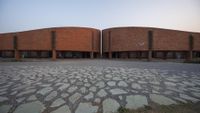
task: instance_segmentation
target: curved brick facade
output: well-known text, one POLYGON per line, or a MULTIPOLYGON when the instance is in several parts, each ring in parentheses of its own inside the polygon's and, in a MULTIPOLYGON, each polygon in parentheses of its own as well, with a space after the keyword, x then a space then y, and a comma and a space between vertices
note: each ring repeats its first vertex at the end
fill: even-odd
POLYGON ((15 53, 15 57, 18 59, 22 57, 27 54, 40 54, 42 53, 38 53, 43 51, 50 52, 47 54, 51 54, 50 56, 54 59, 56 59, 56 57, 66 57, 67 55, 74 54, 77 56, 86 57, 91 57, 91 58, 99 56, 100 52, 100 30, 95 29, 91 28, 73 27, 63 27, 61 28, 50 28, 34 30, 22 32, 12 33, 0 34, 0 50, 2 55, 4 51, 11 52, 15 53), (71 52, 72 53, 67 53, 67 52, 71 52))
MULTIPOLYGON (((191 59, 195 57, 200 57, 200 33, 189 32, 173 30, 155 28, 141 27, 121 27, 117 28, 112 28, 106 29, 102 31, 102 47, 103 57, 116 58, 145 58, 150 60, 152 58, 161 58, 168 59, 166 58, 185 59, 191 59)), ((101 47, 100 42, 100 30, 91 28, 75 27, 62 27, 58 28, 50 28, 34 30, 14 33, 10 33, 0 34, 0 57, 15 57, 16 59, 25 58, 44 58, 49 57, 54 59, 59 58, 87 58, 100 57, 100 51, 101 47)))
POLYGON ((182 57, 191 59, 193 54, 196 54, 193 56, 198 56, 200 51, 200 33, 187 32, 181 31, 162 29, 155 28, 133 27, 120 27, 118 28, 111 28, 103 30, 103 52, 104 56, 112 58, 112 57, 119 58, 130 58, 132 57, 147 58, 151 59, 153 57, 171 58, 174 57, 174 58, 178 57, 182 58, 182 57))

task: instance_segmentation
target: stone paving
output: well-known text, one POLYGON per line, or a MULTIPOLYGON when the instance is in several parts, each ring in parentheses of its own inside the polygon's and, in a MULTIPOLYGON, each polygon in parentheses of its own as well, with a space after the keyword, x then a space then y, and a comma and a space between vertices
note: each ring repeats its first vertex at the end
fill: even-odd
MULTIPOLYGON (((165 105, 190 102, 197 102, 200 100, 200 66, 195 64, 191 65, 183 64, 180 66, 189 66, 188 70, 193 66, 199 70, 195 71, 178 69, 173 69, 173 65, 180 65, 179 63, 173 63, 166 65, 164 63, 159 64, 161 68, 147 67, 148 62, 141 62, 145 66, 138 68, 132 60, 132 68, 130 65, 126 67, 126 62, 121 61, 117 66, 116 61, 94 60, 87 60, 85 61, 76 61, 72 64, 66 61, 60 62, 19 62, 21 63, 8 62, 4 63, 0 62, 0 113, 74 113, 110 113, 115 112, 121 106, 128 108, 135 109, 154 103, 165 105), (164 68, 165 66, 169 66, 168 69, 164 68)), ((151 62, 153 66, 158 62, 151 62)))

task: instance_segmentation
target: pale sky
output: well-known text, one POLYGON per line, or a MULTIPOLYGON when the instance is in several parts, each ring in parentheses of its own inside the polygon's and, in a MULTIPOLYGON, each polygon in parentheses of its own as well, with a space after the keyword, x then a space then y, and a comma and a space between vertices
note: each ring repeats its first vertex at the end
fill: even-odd
POLYGON ((44 28, 53 27, 81 26, 82 27, 91 27, 99 29, 103 29, 112 27, 125 26, 140 26, 164 28, 170 29, 181 30, 187 31, 200 32, 200 0, 0 0, 0 33, 13 32, 44 28))

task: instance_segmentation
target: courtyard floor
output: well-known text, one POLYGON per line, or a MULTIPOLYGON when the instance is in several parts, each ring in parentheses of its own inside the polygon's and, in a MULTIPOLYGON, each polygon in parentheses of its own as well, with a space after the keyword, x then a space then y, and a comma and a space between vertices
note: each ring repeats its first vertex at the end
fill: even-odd
POLYGON ((119 107, 122 106, 126 108, 135 109, 154 103, 162 105, 179 104, 179 103, 198 102, 200 99, 200 64, 192 64, 168 62, 150 62, 126 60, 101 60, 97 59, 91 60, 80 60, 60 60, 52 62, 53 61, 29 62, 0 62, 0 113, 75 113, 109 113, 116 112, 119 107))

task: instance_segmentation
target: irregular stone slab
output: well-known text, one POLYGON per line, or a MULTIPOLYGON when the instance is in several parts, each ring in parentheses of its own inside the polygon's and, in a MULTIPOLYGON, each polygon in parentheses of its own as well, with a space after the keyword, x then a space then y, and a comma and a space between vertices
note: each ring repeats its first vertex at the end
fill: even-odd
POLYGON ((121 96, 119 96, 119 99, 122 100, 124 98, 121 96))
POLYGON ((107 78, 112 78, 112 75, 108 74, 104 76, 107 78))
POLYGON ((46 94, 52 91, 54 89, 51 87, 47 87, 42 89, 38 91, 37 90, 37 94, 45 95, 46 94))
POLYGON ((156 81, 150 81, 149 83, 156 85, 160 85, 160 82, 156 81))
POLYGON ((163 93, 167 95, 172 95, 174 93, 172 91, 168 90, 164 92, 163 93))
POLYGON ((50 107, 56 107, 61 105, 65 103, 65 101, 63 99, 59 98, 55 100, 50 107))
POLYGON ((113 89, 111 89, 110 92, 114 95, 122 94, 126 94, 127 92, 121 89, 117 88, 113 89))
POLYGON ((64 83, 68 83, 68 79, 67 78, 63 80, 64 83))
POLYGON ((77 81, 74 79, 72 79, 70 80, 71 84, 75 83, 77 81))
POLYGON ((25 100, 25 97, 22 97, 15 100, 19 103, 25 100))
POLYGON ((88 81, 88 79, 84 79, 83 82, 87 83, 88 81))
POLYGON ((9 109, 10 111, 11 105, 3 105, 1 106, 0 107, 0 113, 8 113, 9 109))
POLYGON ((63 83, 56 83, 55 86, 59 86, 63 85, 63 83))
POLYGON ((101 99, 100 98, 96 98, 94 101, 94 102, 99 104, 101 101, 101 99))
POLYGON ((57 89, 61 91, 62 91, 70 86, 70 84, 64 84, 57 89))
POLYGON ((159 94, 161 93, 155 90, 152 90, 152 93, 159 94))
POLYGON ((165 78, 168 80, 172 82, 177 82, 179 81, 173 78, 165 78))
POLYGON ((122 80, 120 77, 114 77, 113 80, 117 81, 122 80))
POLYGON ((176 102, 171 99, 166 97, 162 95, 152 94, 150 94, 150 98, 152 101, 161 105, 165 105, 176 104, 176 102))
POLYGON ((196 97, 200 98, 200 93, 192 92, 192 94, 196 97))
POLYGON ((37 99, 35 95, 31 95, 28 99, 28 101, 32 101, 37 99))
POLYGON ((68 106, 66 105, 63 106, 57 109, 50 113, 71 113, 71 112, 68 106))
POLYGON ((184 103, 187 103, 187 101, 182 99, 178 97, 174 97, 174 99, 184 103))
POLYGON ((128 85, 126 82, 122 81, 121 80, 118 84, 118 86, 123 87, 127 87, 128 85))
POLYGON ((67 93, 63 93, 60 95, 64 98, 68 97, 70 95, 67 93))
POLYGON ((43 104, 39 101, 36 101, 34 102, 23 104, 16 108, 17 109, 13 112, 16 113, 42 113, 45 108, 43 104))
POLYGON ((86 100, 92 99, 94 96, 95 95, 91 92, 83 98, 87 99, 86 100))
POLYGON ((157 91, 161 90, 162 88, 161 87, 152 85, 152 88, 157 91))
POLYGON ((96 113, 98 109, 98 106, 94 106, 90 103, 80 103, 75 112, 76 113, 96 113))
POLYGON ((19 91, 15 91, 10 94, 10 95, 14 95, 19 91))
POLYGON ((83 82, 76 82, 76 85, 81 86, 83 85, 83 82))
POLYGON ((90 87, 92 85, 88 83, 85 83, 84 86, 86 87, 90 87))
POLYGON ((107 92, 103 89, 102 89, 96 94, 100 97, 105 97, 107 94, 107 92))
POLYGON ((0 103, 1 102, 8 100, 8 98, 6 97, 2 97, 1 95, 0 99, 0 103))
POLYGON ((132 88, 135 89, 142 89, 140 85, 136 83, 132 83, 132 88))
POLYGON ((22 85, 18 86, 12 89, 12 91, 20 90, 25 88, 29 86, 26 85, 22 85))
MULTIPOLYGON (((52 85, 50 84, 42 84, 39 86, 44 87, 50 87, 52 85)), ((50 80, 50 82, 51 82, 51 81, 50 80)))
POLYGON ((82 95, 80 93, 77 93, 73 94, 73 95, 69 97, 69 101, 73 104, 78 100, 79 100, 79 99, 82 95))
POLYGON ((147 84, 147 82, 145 81, 138 81, 138 83, 143 84, 147 84))
POLYGON ((188 86, 195 86, 195 84, 191 82, 183 81, 184 84, 188 86))
POLYGON ((145 96, 139 95, 129 95, 131 96, 127 96, 126 99, 127 105, 126 103, 126 108, 132 109, 136 109, 142 107, 144 107, 144 105, 148 105, 147 98, 145 96))
POLYGON ((113 113, 117 112, 117 110, 120 106, 118 102, 116 100, 109 98, 107 99, 102 102, 103 106, 103 113, 113 113))
POLYGON ((100 88, 101 88, 105 87, 105 83, 102 81, 99 82, 95 85, 100 88))
POLYGON ((110 81, 106 83, 110 86, 115 86, 116 84, 116 82, 114 81, 110 81))
POLYGON ((176 86, 176 84, 172 82, 164 82, 166 85, 171 86, 176 86))
POLYGON ((198 102, 199 100, 193 97, 187 96, 189 95, 181 94, 180 93, 180 97, 184 99, 189 100, 193 102, 198 102))
POLYGON ((68 91, 70 93, 71 93, 78 89, 78 87, 74 86, 73 86, 69 88, 68 91))
POLYGON ((96 92, 96 88, 97 87, 93 86, 89 88, 90 91, 95 92, 96 92))
POLYGON ((81 87, 83 88, 80 88, 81 93, 83 93, 83 94, 87 92, 88 90, 87 91, 86 87, 81 87))
POLYGON ((36 89, 30 89, 32 90, 28 90, 17 94, 17 97, 20 96, 27 94, 32 93, 36 91, 36 89))
POLYGON ((189 90, 187 89, 191 90, 193 93, 193 91, 196 92, 200 92, 200 88, 195 87, 191 87, 191 88, 186 89, 189 90))
POLYGON ((3 95, 7 93, 5 90, 5 92, 1 92, 0 90, 0 95, 3 95))
POLYGON ((57 95, 57 91, 54 91, 50 93, 45 99, 45 101, 49 101, 56 97, 57 95))

